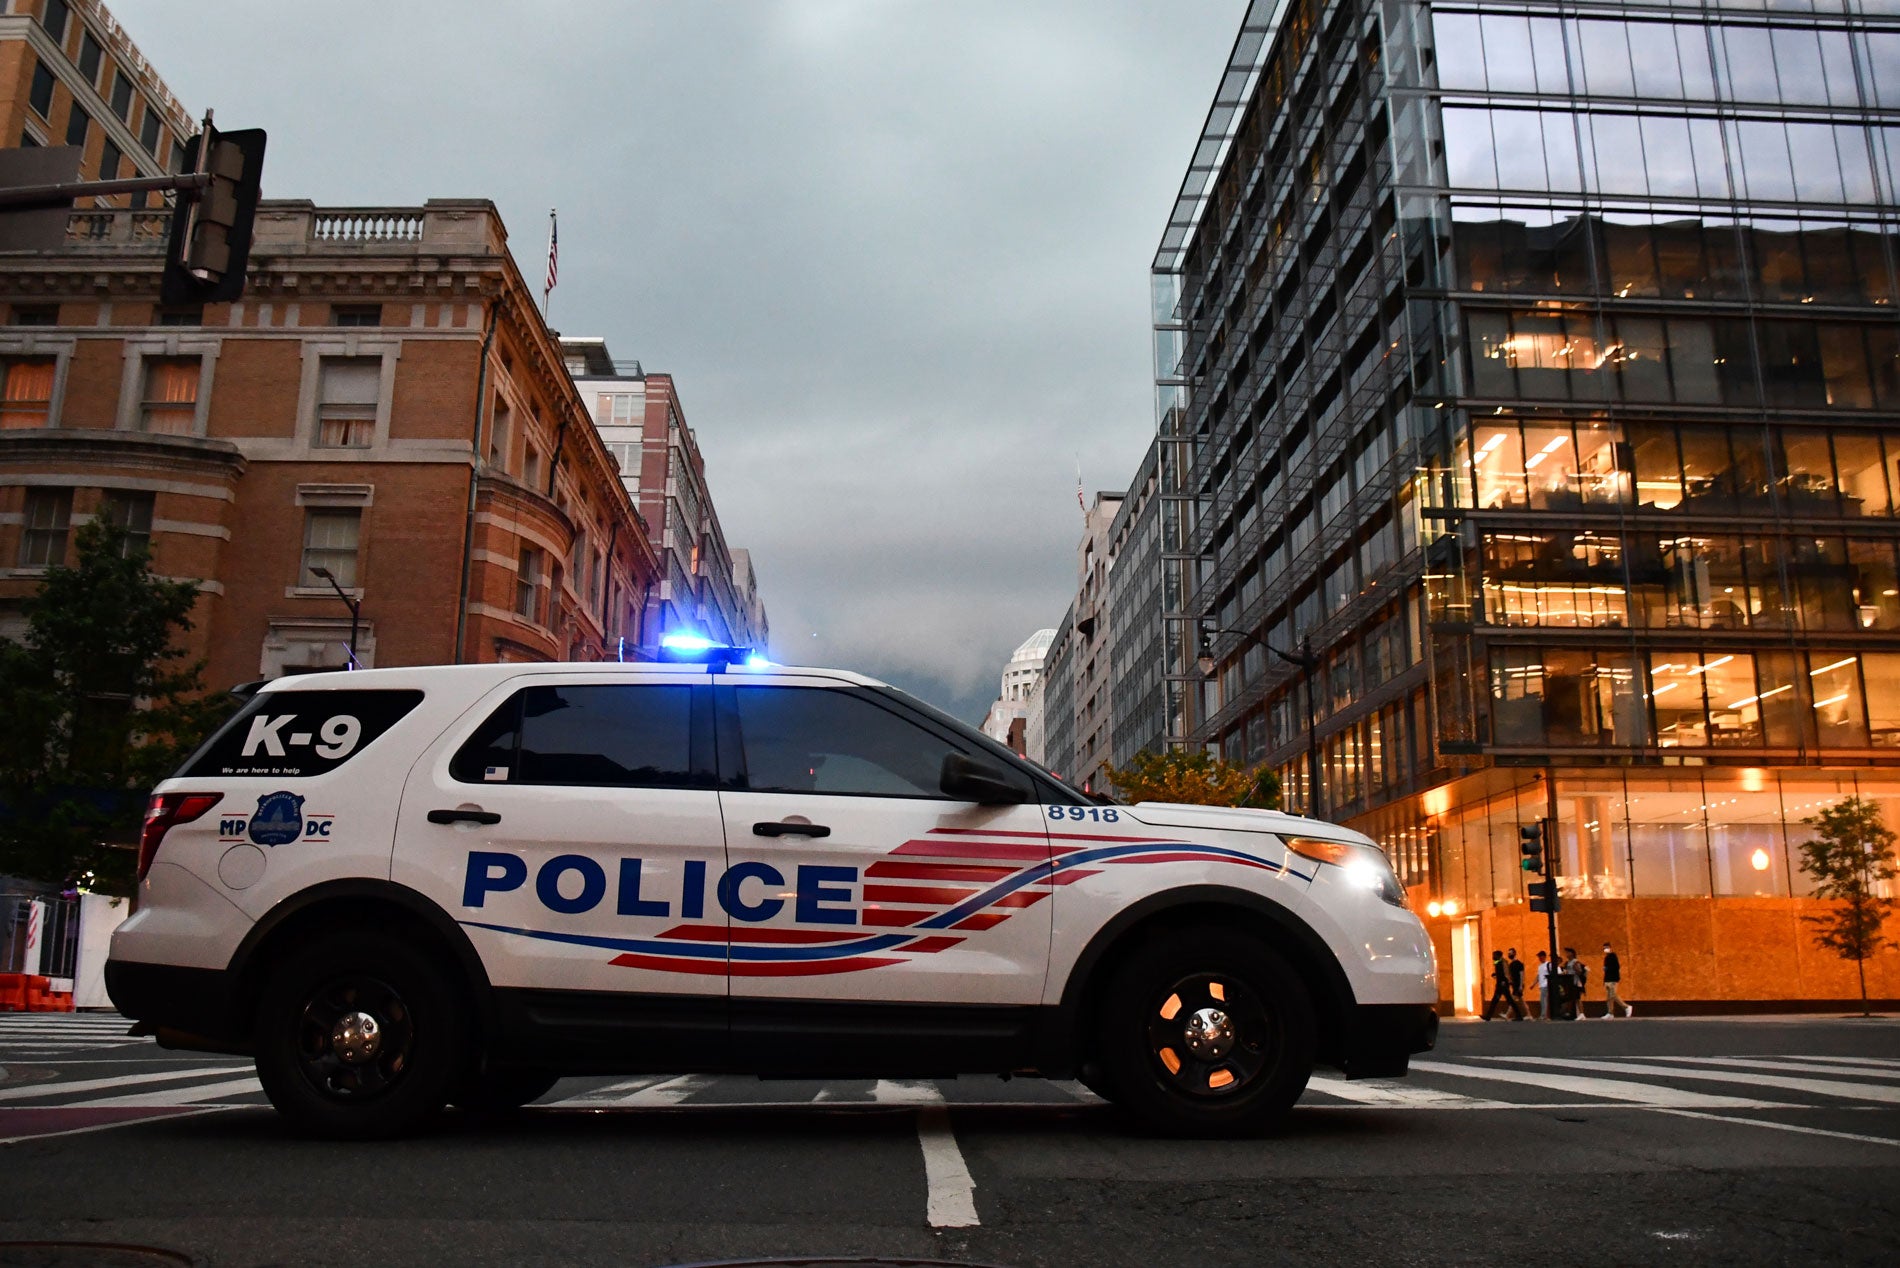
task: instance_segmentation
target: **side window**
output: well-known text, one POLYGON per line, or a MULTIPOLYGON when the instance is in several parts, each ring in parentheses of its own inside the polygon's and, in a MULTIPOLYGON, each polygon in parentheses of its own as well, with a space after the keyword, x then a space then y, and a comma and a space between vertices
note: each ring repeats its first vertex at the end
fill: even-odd
POLYGON ((693 689, 684 685, 601 685, 527 687, 506 703, 464 744, 451 761, 451 776, 459 782, 612 787, 711 788, 711 774, 693 760, 693 689))
POLYGON ((749 791, 942 798, 940 783, 943 761, 949 753, 963 751, 959 746, 873 702, 837 689, 739 685, 735 693, 749 791))
POLYGON ((305 777, 327 774, 363 752, 422 701, 421 690, 349 690, 321 691, 285 690, 258 695, 189 759, 177 774, 192 777, 242 776, 305 777))

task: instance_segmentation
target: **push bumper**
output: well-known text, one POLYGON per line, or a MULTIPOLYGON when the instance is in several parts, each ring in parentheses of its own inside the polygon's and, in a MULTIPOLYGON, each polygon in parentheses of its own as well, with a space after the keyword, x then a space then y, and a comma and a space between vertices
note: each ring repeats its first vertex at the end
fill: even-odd
POLYGON ((162 1047, 249 1053, 249 1028, 240 1023, 229 973, 223 970, 108 959, 104 972, 106 988, 116 1010, 138 1023, 138 1033, 155 1035, 162 1047))
POLYGON ((1341 1068, 1349 1079, 1396 1077, 1406 1074, 1411 1054, 1430 1051, 1435 1045, 1439 1022, 1436 1006, 1430 1004, 1370 1004, 1355 1006, 1350 1018, 1341 1068))

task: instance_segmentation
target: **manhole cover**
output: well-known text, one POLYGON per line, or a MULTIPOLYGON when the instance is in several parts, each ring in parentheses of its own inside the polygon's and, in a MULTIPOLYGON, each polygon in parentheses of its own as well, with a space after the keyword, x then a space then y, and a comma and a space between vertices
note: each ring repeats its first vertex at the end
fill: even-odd
POLYGON ((124 1244, 52 1241, 0 1241, 0 1262, 12 1268, 147 1268, 189 1266, 194 1262, 186 1254, 161 1248, 124 1244))

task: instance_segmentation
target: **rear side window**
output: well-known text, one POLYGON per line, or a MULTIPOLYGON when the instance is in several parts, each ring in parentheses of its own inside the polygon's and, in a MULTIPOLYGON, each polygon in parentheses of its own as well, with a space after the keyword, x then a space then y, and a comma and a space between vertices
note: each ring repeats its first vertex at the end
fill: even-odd
POLYGON ((450 775, 459 782, 650 788, 711 788, 714 782, 710 741, 709 701, 686 685, 574 685, 524 688, 492 714, 451 760, 450 775))
POLYGON ((186 762, 178 777, 256 776, 298 778, 325 774, 356 758, 421 702, 424 693, 419 690, 374 689, 370 690, 278 691, 258 695, 186 762))

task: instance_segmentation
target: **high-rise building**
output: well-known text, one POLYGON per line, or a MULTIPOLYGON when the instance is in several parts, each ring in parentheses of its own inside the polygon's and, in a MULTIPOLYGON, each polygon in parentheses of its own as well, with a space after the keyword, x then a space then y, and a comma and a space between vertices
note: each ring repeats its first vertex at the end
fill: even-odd
POLYGON ((622 480, 661 552, 663 573, 644 626, 653 640, 668 632, 685 631, 741 646, 766 647, 769 630, 747 555, 741 584, 708 487, 704 462, 694 430, 686 424, 671 375, 646 372, 638 361, 614 361, 602 338, 561 338, 569 373, 590 411, 600 437, 619 464, 622 480))
MULTIPOLYGON (((1815 948, 1799 917, 1813 910, 1797 849, 1817 808, 1858 793, 1900 827, 1900 332, 1893 305, 1900 196, 1900 7, 1891 0, 1565 4, 1528 0, 1258 0, 1248 12, 1155 263, 1169 687, 1183 707, 1177 737, 1278 771, 1292 803, 1366 830, 1385 845, 1439 939, 1448 1001, 1472 1008, 1486 950, 1543 945, 1542 917, 1528 914, 1517 828, 1550 817, 1559 836, 1565 943, 1618 945, 1637 998, 1820 1000, 1854 994, 1854 966, 1815 948), (1298 655, 1309 639, 1323 779, 1307 781, 1305 673, 1267 648, 1298 655), (1204 681, 1194 665, 1204 630, 1218 668, 1204 681)), ((1900 957, 1868 964, 1872 993, 1900 997, 1900 957)))
MULTIPOLYGON (((103 4, 93 0, 11 0, 0 14, 0 147, 79 147, 81 180, 102 180, 166 174, 181 168, 184 143, 197 131, 197 125, 103 4)), ((160 196, 135 194, 93 200, 100 205, 158 206, 160 196)))

